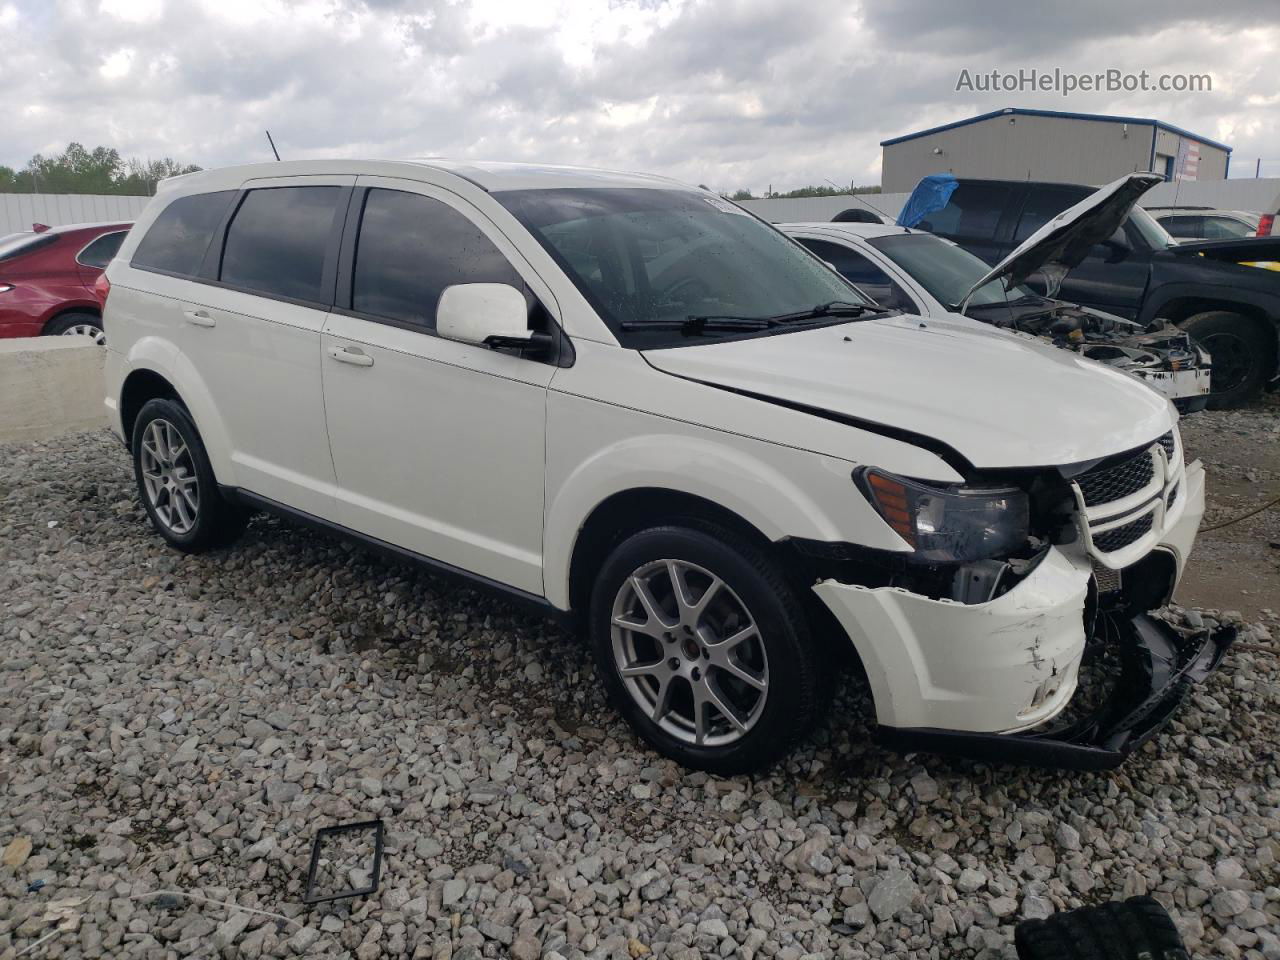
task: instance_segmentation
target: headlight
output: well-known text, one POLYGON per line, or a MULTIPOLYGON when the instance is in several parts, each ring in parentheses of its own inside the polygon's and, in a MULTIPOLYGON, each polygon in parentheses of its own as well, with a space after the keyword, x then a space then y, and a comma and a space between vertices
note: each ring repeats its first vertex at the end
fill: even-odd
POLYGON ((1029 535, 1029 503, 1026 494, 1017 488, 940 488, 928 486, 875 468, 858 468, 854 477, 877 512, 915 551, 915 559, 935 563, 964 563, 987 558, 1006 556, 1022 549, 1029 535))

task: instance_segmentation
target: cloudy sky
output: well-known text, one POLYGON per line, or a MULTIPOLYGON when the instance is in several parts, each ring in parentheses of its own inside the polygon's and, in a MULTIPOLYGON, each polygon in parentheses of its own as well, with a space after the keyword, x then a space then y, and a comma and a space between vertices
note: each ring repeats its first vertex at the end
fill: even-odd
POLYGON ((878 183, 881 139, 1000 107, 1023 106, 1156 117, 1235 146, 1235 172, 1262 156, 1280 177, 1280 32, 1273 2, 1080 0, 1048 7, 1006 0, 516 0, 0 0, 0 163, 19 167, 34 153, 61 150, 69 140, 115 146, 126 156, 174 158, 208 167, 269 158, 262 129, 270 127, 284 156, 447 156, 579 163, 663 173, 723 190, 787 188, 824 181, 878 183), (1211 74, 1212 93, 957 93, 959 74, 1025 68, 1211 74))

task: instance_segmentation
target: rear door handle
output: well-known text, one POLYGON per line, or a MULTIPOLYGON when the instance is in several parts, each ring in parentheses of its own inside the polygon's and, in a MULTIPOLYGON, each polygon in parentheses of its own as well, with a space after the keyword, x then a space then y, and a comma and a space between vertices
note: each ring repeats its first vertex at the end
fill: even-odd
POLYGON ((206 327, 212 327, 216 326, 216 320, 203 310, 184 310, 184 318, 190 323, 197 326, 206 327))
POLYGON ((329 354, 334 360, 362 367, 373 366, 374 359, 359 349, 340 346, 332 346, 327 349, 329 354))

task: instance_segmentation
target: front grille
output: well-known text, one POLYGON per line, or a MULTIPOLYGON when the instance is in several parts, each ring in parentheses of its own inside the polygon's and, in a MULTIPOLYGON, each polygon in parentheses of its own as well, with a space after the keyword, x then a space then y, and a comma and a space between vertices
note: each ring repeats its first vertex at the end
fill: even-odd
POLYGON ((1175 484, 1169 493, 1166 502, 1166 510, 1172 509, 1177 500, 1180 489, 1179 485, 1175 484))
POLYGON ((1151 530, 1153 525, 1153 513, 1148 513, 1127 524, 1093 535, 1093 543, 1097 549, 1108 553, 1117 551, 1137 541, 1151 530))
POLYGON ((1167 461, 1171 462, 1173 461, 1175 445, 1173 431, 1169 431, 1157 441, 1164 451, 1167 461))
POLYGON ((1139 492, 1151 484, 1154 478, 1154 468, 1149 450, 1145 450, 1114 466, 1093 469, 1080 476, 1078 481, 1086 506, 1095 506, 1122 499, 1139 492))

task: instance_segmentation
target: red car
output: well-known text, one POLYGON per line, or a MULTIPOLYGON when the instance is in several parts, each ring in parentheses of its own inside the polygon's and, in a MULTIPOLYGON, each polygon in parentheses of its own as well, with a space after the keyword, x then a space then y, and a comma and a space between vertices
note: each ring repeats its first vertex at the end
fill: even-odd
POLYGON ((0 337, 20 337, 44 335, 91 335, 100 343, 104 342, 100 296, 93 287, 120 246, 132 223, 80 224, 50 227, 35 223, 32 230, 0 237, 0 337))

